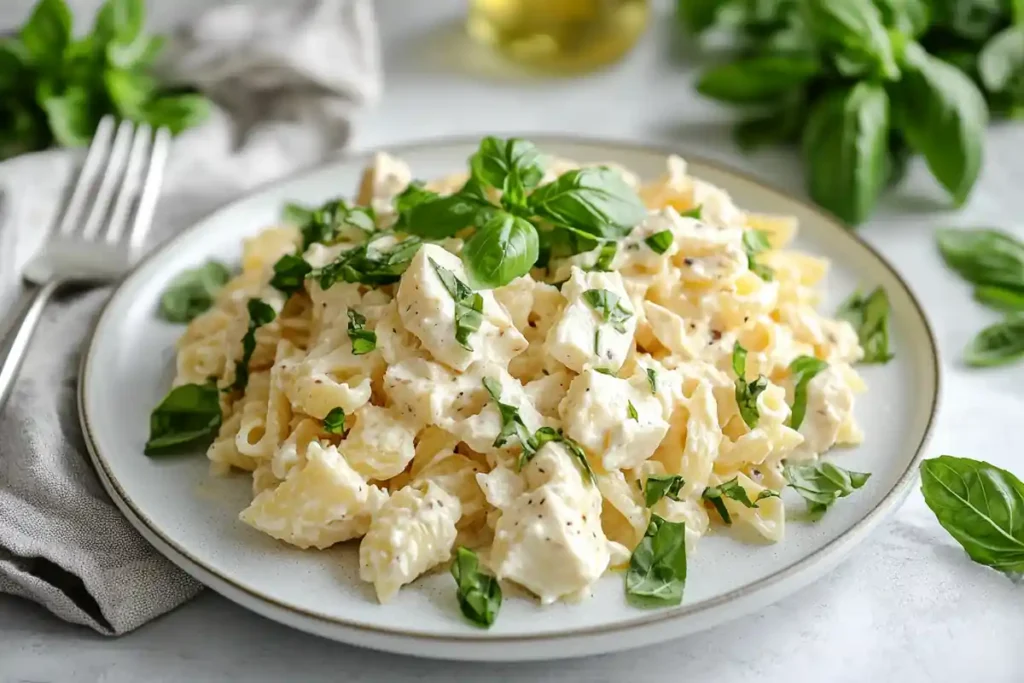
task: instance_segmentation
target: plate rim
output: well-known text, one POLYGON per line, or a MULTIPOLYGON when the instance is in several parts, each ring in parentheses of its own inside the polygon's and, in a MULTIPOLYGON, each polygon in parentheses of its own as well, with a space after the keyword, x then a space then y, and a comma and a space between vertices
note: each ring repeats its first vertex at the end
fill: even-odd
MULTIPOLYGON (((407 638, 457 646, 537 643, 609 635, 713 613, 718 608, 763 594, 787 581, 800 578, 816 564, 832 559, 838 564, 871 531, 902 504, 919 477, 919 465, 933 437, 942 395, 942 367, 939 346, 930 320, 911 285, 879 250, 827 211, 730 163, 699 154, 689 154, 682 145, 561 133, 522 133, 503 134, 551 144, 571 144, 646 152, 666 156, 677 154, 688 160, 740 178, 801 207, 866 249, 901 286, 923 325, 928 342, 935 387, 925 428, 905 471, 880 501, 849 529, 811 553, 769 575, 712 598, 664 610, 638 613, 638 617, 609 625, 576 628, 564 632, 533 635, 494 635, 478 634, 442 635, 363 624, 291 605, 264 594, 205 564, 159 530, 122 489, 93 440, 85 398, 91 359, 95 351, 96 333, 126 282, 153 259, 187 240, 212 219, 280 184, 342 164, 365 161, 380 151, 397 156, 433 148, 475 144, 481 135, 467 134, 423 138, 351 152, 347 151, 316 164, 260 184, 207 213, 145 255, 131 270, 118 280, 89 331, 79 365, 77 389, 77 410, 87 452, 102 485, 122 513, 144 538, 154 537, 159 543, 149 542, 157 551, 206 587, 211 587, 202 577, 207 574, 251 599, 303 619, 312 619, 324 625, 396 638, 407 638)), ((247 609, 261 613, 235 596, 214 590, 247 609)))

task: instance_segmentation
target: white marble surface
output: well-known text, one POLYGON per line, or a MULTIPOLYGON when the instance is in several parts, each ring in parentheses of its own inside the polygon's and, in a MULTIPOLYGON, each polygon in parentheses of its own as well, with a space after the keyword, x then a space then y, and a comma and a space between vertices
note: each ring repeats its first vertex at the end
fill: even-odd
MULTIPOLYGON (((894 519, 882 527, 841 567, 806 590, 746 619, 667 645, 579 661, 486 666, 417 660, 350 648, 277 626, 210 593, 126 637, 112 640, 60 622, 30 603, 0 596, 0 681, 247 681, 451 681, 487 676, 500 681, 627 681, 639 679, 782 682, 1018 682, 1024 680, 1024 586, 1014 586, 999 574, 974 565, 936 523, 916 491, 894 519)), ((803 181, 794 155, 779 150, 742 158, 728 139, 730 113, 694 96, 691 86, 695 57, 672 45, 668 16, 660 16, 641 45, 626 61, 603 73, 569 81, 484 77, 479 60, 460 57, 457 20, 465 5, 458 0, 379 0, 388 78, 385 97, 377 109, 360 117, 355 143, 360 149, 417 138, 476 132, 545 131, 658 141, 744 166, 773 183, 801 194, 803 181)), ((977 330, 997 317, 972 303, 967 287, 942 269, 930 234, 941 225, 996 225, 1024 234, 1024 124, 993 127, 983 176, 967 208, 954 213, 922 167, 915 164, 907 183, 887 198, 877 218, 861 233, 891 259, 921 298, 932 319, 944 358, 943 406, 929 455, 948 453, 986 459, 1024 475, 1016 429, 1024 414, 1024 366, 992 371, 967 371, 958 361, 960 350, 977 330)), ((157 23, 166 25, 203 0, 151 0, 157 23)), ((26 0, 0 1, 0 29, 16 24, 31 3, 26 0)))

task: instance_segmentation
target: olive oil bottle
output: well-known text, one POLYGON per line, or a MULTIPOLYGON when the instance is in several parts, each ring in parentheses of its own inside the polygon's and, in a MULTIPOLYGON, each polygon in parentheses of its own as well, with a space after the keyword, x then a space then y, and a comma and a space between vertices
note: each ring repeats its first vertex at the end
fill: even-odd
POLYGON ((583 72, 611 63, 625 54, 635 43, 646 27, 649 11, 648 0, 471 0, 466 29, 474 40, 489 46, 516 62, 537 70, 549 72, 583 72))

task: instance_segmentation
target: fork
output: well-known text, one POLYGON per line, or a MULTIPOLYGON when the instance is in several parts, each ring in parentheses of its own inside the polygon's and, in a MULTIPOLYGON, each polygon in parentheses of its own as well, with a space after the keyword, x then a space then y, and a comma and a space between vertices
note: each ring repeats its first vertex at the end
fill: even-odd
POLYGON ((22 277, 33 290, 18 320, 14 321, 1 348, 8 348, 0 363, 0 410, 4 406, 47 302, 61 288, 72 285, 83 289, 112 282, 127 272, 135 262, 151 224, 170 144, 170 131, 162 126, 154 132, 147 123, 137 127, 130 121, 116 122, 112 116, 106 116, 99 123, 73 191, 55 231, 28 263, 22 277))

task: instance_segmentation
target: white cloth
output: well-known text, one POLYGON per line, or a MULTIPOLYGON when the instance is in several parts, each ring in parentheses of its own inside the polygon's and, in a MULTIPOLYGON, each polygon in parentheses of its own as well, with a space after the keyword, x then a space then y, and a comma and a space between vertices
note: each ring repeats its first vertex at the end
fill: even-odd
MULTIPOLYGON (((338 149, 349 137, 349 114, 379 97, 381 85, 378 44, 371 0, 307 0, 276 4, 238 4, 210 9, 177 36, 163 66, 167 78, 197 85, 222 105, 205 124, 176 138, 149 242, 155 245, 245 189, 317 162, 338 149)), ((56 300, 48 308, 10 400, 0 418, 0 590, 40 602, 61 617, 111 635, 126 632, 182 603, 197 592, 200 586, 154 551, 133 529, 103 492, 86 458, 77 419, 75 392, 80 347, 110 289, 101 289, 56 300)), ((0 311, 8 310, 17 294, 20 268, 46 237, 62 193, 74 179, 81 152, 57 150, 14 159, 0 165, 0 311)))

